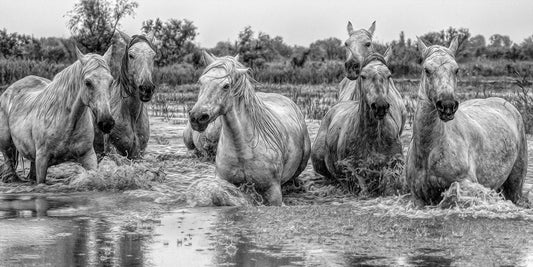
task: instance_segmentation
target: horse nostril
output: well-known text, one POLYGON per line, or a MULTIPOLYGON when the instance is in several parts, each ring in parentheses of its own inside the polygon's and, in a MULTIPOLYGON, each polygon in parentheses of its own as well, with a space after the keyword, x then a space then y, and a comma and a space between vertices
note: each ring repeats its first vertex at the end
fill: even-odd
POLYGON ((453 108, 454 112, 458 109, 459 103, 458 101, 454 100, 454 107, 453 108))
POLYGON ((198 121, 201 123, 207 122, 209 119, 209 115, 207 114, 203 114, 199 117, 198 121))
POLYGON ((385 108, 386 109, 388 110, 390 108, 390 104, 388 103, 386 103, 385 108))
POLYGON ((436 103, 436 106, 438 110, 443 110, 444 109, 442 105, 442 101, 440 100, 439 99, 436 103))
POLYGON ((376 110, 376 108, 377 108, 375 103, 372 103, 371 106, 372 110, 376 110))

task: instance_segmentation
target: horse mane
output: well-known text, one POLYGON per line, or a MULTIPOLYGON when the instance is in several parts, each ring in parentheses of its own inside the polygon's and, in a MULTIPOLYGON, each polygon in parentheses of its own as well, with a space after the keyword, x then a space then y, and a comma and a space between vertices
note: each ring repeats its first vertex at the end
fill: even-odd
POLYGON ((38 111, 38 116, 41 118, 53 118, 59 114, 63 110, 70 110, 78 96, 80 86, 83 81, 80 80, 85 76, 85 74, 99 68, 104 68, 110 72, 110 69, 108 65, 101 56, 94 54, 88 54, 84 57, 88 57, 86 65, 82 65, 79 60, 75 62, 54 76, 53 80, 38 94, 34 94, 27 99, 29 108, 35 107, 38 111))
POLYGON ((233 57, 225 56, 220 58, 211 64, 203 71, 202 76, 212 69, 219 68, 224 69, 227 73, 226 75, 218 78, 230 78, 231 92, 239 104, 243 103, 246 109, 249 113, 251 123, 255 133, 259 134, 259 136, 267 141, 267 143, 275 146, 281 151, 285 151, 286 147, 284 141, 285 137, 284 131, 280 130, 284 126, 275 123, 281 119, 256 95, 253 85, 257 83, 250 75, 249 71, 243 73, 236 71, 239 69, 248 69, 233 57))
POLYGON ((135 44, 140 42, 144 42, 148 44, 154 51, 157 51, 154 45, 146 36, 142 35, 133 35, 130 41, 127 45, 125 49, 125 53, 123 55, 120 68, 119 76, 115 83, 119 85, 122 90, 128 96, 134 96, 135 84, 131 81, 129 73, 129 57, 128 52, 131 47, 135 44))

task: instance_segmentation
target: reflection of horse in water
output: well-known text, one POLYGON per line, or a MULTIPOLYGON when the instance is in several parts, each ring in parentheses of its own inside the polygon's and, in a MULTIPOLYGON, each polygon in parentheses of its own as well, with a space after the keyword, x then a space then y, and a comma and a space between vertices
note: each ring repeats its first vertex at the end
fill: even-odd
POLYGON ((281 185, 286 182, 298 176, 306 167, 310 152, 310 142, 303 114, 295 103, 282 95, 270 93, 256 93, 253 86, 253 82, 246 68, 233 57, 225 57, 217 58, 205 52, 205 56, 208 66, 199 80, 200 84, 200 90, 198 100, 190 112, 190 122, 193 129, 199 131, 203 131, 218 118, 221 117, 222 127, 216 155, 216 168, 217 176, 237 185, 248 184, 253 184, 256 190, 272 205, 282 205, 281 185))
POLYGON ((293 68, 299 68, 303 67, 307 60, 310 52, 309 48, 300 55, 293 56, 291 59, 291 64, 293 68))
MULTIPOLYGON (((345 177, 344 168, 338 162, 353 156, 355 162, 365 159, 376 153, 391 159, 395 156, 403 154, 400 138, 405 122, 405 108, 400 94, 395 87, 391 77, 391 72, 386 65, 392 53, 389 48, 384 57, 374 52, 362 62, 362 68, 357 82, 359 90, 357 90, 358 96, 353 96, 352 100, 340 102, 331 108, 322 121, 316 138, 313 144, 311 159, 316 172, 330 178, 339 180, 345 177)), ((359 185, 363 194, 367 193, 365 181, 359 181, 359 185)))
MULTIPOLYGON (((119 31, 120 35, 127 45, 121 61, 119 76, 113 83, 110 95, 111 111, 116 124, 111 132, 107 141, 114 146, 121 155, 126 156, 131 159, 141 157, 147 145, 150 135, 148 110, 144 104, 151 100, 155 90, 155 86, 152 81, 153 65, 154 67, 155 48, 152 43, 153 39, 153 33, 146 35, 135 35, 131 37, 124 33, 119 31)), ((100 154, 104 152, 106 145, 104 135, 96 128, 95 148, 96 152, 100 154)))
POLYGON ((103 57, 95 54, 84 55, 76 48, 78 60, 56 75, 52 81, 37 76, 28 76, 12 84, 0 97, 0 149, 3 153, 7 180, 15 181, 19 180, 15 172, 19 153, 25 158, 32 161, 28 178, 39 183, 45 183, 48 167, 57 164, 69 161, 77 161, 86 169, 93 170, 97 168, 96 154, 93 147, 94 135, 93 114, 98 128, 105 133, 109 133, 115 124, 110 112, 109 99, 109 88, 113 80, 108 64, 111 57, 111 46, 103 57))
POLYGON ((527 144, 524 125, 521 115, 512 104, 500 98, 474 99, 459 104, 455 97, 455 89, 457 85, 457 74, 459 67, 455 60, 455 55, 458 45, 455 37, 448 48, 437 45, 427 47, 419 38, 418 43, 424 62, 418 97, 418 101, 413 128, 413 134, 406 166, 406 179, 416 200, 425 204, 437 204, 442 198, 442 192, 448 189, 452 183, 478 183, 488 188, 500 190, 506 198, 516 203, 522 198, 522 188, 527 170, 527 144))

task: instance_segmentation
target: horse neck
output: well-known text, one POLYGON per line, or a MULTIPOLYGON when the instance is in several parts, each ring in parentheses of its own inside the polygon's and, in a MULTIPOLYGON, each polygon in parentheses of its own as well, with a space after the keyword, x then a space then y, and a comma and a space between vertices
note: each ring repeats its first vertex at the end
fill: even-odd
POLYGON ((436 143, 435 138, 439 138, 439 140, 438 144, 445 142, 446 138, 440 138, 439 137, 444 137, 447 133, 445 123, 438 118, 438 114, 436 108, 432 102, 424 96, 419 94, 419 97, 413 125, 413 140, 415 147, 420 155, 424 155, 427 156, 436 143))
POLYGON ((81 118, 87 107, 81 100, 81 96, 82 92, 79 87, 82 64, 77 61, 58 74, 57 74, 55 78, 45 89, 39 96, 41 103, 39 111, 41 116, 44 116, 51 121, 59 121, 60 124, 67 125, 67 130, 72 131, 76 128, 78 120, 81 118))
POLYGON ((113 86, 114 90, 113 94, 113 98, 111 101, 114 110, 117 110, 124 114, 127 113, 129 117, 131 117, 133 121, 137 119, 141 112, 143 107, 143 104, 139 98, 139 94, 137 88, 134 83, 129 76, 127 53, 126 52, 123 56, 118 79, 114 82, 113 86))
POLYGON ((143 104, 138 95, 135 85, 126 77, 121 73, 119 79, 114 82, 113 89, 113 96, 111 102, 114 110, 117 110, 123 113, 128 113, 132 120, 136 120, 140 113, 142 112, 143 104))
MULTIPOLYGON (((235 149, 239 157, 243 159, 248 158, 252 156, 252 150, 257 144, 260 138, 266 139, 270 138, 272 140, 264 140, 269 144, 277 147, 278 149, 283 150, 283 145, 272 138, 272 133, 268 134, 266 130, 260 129, 262 127, 268 127, 272 131, 272 120, 267 113, 271 111, 264 104, 262 100, 256 95, 252 88, 246 91, 242 95, 234 97, 232 107, 223 117, 223 134, 228 138, 235 149)), ((247 86, 252 86, 246 81, 247 86)), ((279 131, 276 127, 275 131, 279 131)), ((280 132, 276 135, 282 134, 280 132)))
POLYGON ((238 159, 242 164, 247 159, 251 159, 253 156, 251 142, 256 141, 249 137, 256 136, 255 128, 251 125, 251 116, 248 114, 249 110, 246 104, 242 101, 235 99, 232 108, 222 117, 222 133, 226 138, 235 150, 238 159))

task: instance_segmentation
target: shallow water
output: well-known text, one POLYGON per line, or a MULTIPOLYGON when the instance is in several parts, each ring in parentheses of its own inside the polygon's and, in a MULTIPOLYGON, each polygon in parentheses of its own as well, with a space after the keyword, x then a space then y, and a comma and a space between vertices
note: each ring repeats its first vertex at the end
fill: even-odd
POLYGON ((105 193, 94 196, 87 194, 71 194, 58 196, 4 195, 0 203, 1 216, 0 223, 0 265, 5 266, 354 266, 394 265, 409 266, 429 266, 472 265, 479 266, 502 265, 533 265, 533 226, 530 221, 463 217, 454 215, 425 218, 410 218, 406 216, 382 216, 376 208, 366 209, 360 204, 327 205, 243 208, 231 207, 186 208, 161 212, 158 216, 141 218, 142 209, 132 207, 146 204, 134 199, 122 212, 111 211, 105 202, 122 202, 126 199, 105 193))
MULTIPOLYGON (((181 119, 152 118, 152 134, 145 161, 163 167, 167 178, 162 182, 151 182, 148 187, 120 192, 82 192, 63 186, 63 178, 78 172, 76 165, 66 164, 51 168, 49 185, 0 184, 0 237, 0 266, 262 266, 351 266, 395 265, 412 266, 484 265, 533 265, 533 228, 531 224, 533 213, 513 210, 508 212, 477 210, 462 211, 418 210, 406 208, 408 204, 394 199, 360 200, 344 195, 324 195, 306 192, 292 192, 284 197, 285 207, 270 207, 234 208, 230 207, 186 208, 185 196, 187 187, 197 179, 215 176, 214 164, 194 158, 188 154, 180 137, 184 126, 181 119)), ((300 177, 305 181, 318 180, 310 164, 300 177)), ((319 121, 308 121, 309 131, 313 140, 319 125, 319 121)), ((531 189, 533 170, 530 170, 524 191, 531 189)), ((407 130, 402 139, 405 146, 409 141, 411 131, 407 130)))

